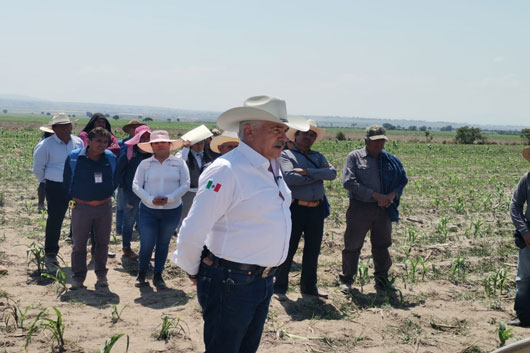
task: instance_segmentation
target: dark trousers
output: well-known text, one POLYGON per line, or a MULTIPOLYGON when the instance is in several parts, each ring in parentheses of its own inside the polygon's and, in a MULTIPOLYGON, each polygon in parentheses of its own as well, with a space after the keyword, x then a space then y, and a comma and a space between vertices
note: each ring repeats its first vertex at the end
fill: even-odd
POLYGON ((359 201, 354 199, 350 199, 350 204, 346 216, 347 225, 344 237, 345 248, 342 252, 342 275, 339 276, 342 283, 353 283, 354 278, 357 273, 359 257, 362 249, 367 232, 370 231, 370 237, 372 248, 372 254, 374 265, 374 277, 386 279, 392 263, 388 248, 392 245, 391 239, 392 225, 391 220, 386 208, 377 206, 377 203, 370 203, 359 201))
POLYGON ((273 290, 273 277, 262 278, 261 275, 250 274, 246 271, 225 268, 220 266, 207 266, 201 262, 197 287, 197 297, 203 311, 204 327, 204 340, 206 352, 225 353, 249 353, 257 351, 266 319, 273 290))
POLYGON ((48 204, 48 217, 46 222, 45 237, 45 254, 58 254, 59 250, 59 242, 62 225, 68 207, 69 199, 63 190, 62 183, 48 180, 46 180, 45 187, 46 193, 46 197, 48 204))
POLYGON ((516 279, 516 292, 514 308, 518 318, 526 324, 530 324, 530 247, 526 247, 519 250, 518 263, 516 279))
POLYGON ((76 207, 72 210, 72 250, 71 257, 72 277, 81 282, 85 280, 87 272, 87 265, 86 261, 87 255, 87 242, 92 229, 96 242, 94 256, 95 272, 98 278, 106 277, 107 271, 106 265, 108 256, 108 249, 110 238, 112 219, 112 203, 108 202, 98 206, 93 206, 77 203, 76 207))
POLYGON ((275 293, 286 293, 288 286, 288 277, 294 256, 297 250, 302 233, 304 234, 304 245, 302 261, 302 270, 300 284, 301 292, 308 294, 317 294, 317 273, 318 259, 323 235, 324 223, 324 205, 322 204, 316 207, 307 207, 298 205, 293 203, 290 208, 291 211, 292 225, 288 255, 284 263, 281 265, 276 273, 276 279, 274 285, 274 289, 275 293))

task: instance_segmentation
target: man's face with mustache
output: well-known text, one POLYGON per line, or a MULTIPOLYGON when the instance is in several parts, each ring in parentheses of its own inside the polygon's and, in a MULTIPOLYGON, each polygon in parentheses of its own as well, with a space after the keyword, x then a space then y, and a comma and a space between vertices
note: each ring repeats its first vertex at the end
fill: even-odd
POLYGON ((279 158, 284 145, 287 140, 285 133, 289 129, 286 125, 278 123, 266 121, 262 121, 257 124, 249 125, 247 128, 245 140, 252 148, 269 160, 279 158))

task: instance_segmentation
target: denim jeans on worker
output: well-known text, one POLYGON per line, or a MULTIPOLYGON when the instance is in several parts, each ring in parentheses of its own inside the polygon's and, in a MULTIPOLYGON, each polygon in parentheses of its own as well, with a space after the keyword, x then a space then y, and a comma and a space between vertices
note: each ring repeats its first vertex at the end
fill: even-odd
POLYGON ((246 353, 256 352, 259 346, 264 324, 266 319, 273 290, 273 275, 263 279, 260 275, 250 275, 245 271, 223 268, 225 267, 209 266, 201 263, 197 287, 198 300, 203 310, 204 328, 204 340, 206 352, 246 353))
POLYGON ((116 199, 116 233, 119 235, 123 234, 124 215, 125 211, 126 203, 124 192, 126 191, 122 188, 118 187, 116 199))
POLYGON ((530 249, 528 246, 519 250, 518 265, 516 279, 516 293, 514 309, 515 309, 517 316, 521 321, 530 322, 530 249))
POLYGON ((69 198, 65 193, 61 182, 55 182, 50 180, 46 180, 45 188, 47 203, 48 201, 48 214, 45 231, 45 254, 58 254, 59 250, 59 242, 61 230, 65 214, 68 208, 69 198))
POLYGON ((138 215, 140 203, 140 199, 135 193, 131 191, 123 190, 123 198, 125 201, 125 207, 123 213, 122 239, 122 247, 130 247, 131 241, 134 225, 138 218, 138 215))
POLYGON ((180 222, 182 210, 182 205, 174 209, 153 209, 148 207, 141 203, 139 210, 140 251, 139 256, 139 271, 147 271, 153 250, 156 245, 154 273, 160 273, 164 270, 164 266, 167 258, 168 253, 169 243, 174 232, 180 222))

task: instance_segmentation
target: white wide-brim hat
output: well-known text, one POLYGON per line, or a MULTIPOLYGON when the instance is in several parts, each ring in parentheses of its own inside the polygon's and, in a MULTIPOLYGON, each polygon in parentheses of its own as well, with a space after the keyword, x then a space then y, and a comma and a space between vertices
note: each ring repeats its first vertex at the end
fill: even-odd
POLYGON ((51 133, 53 134, 54 132, 51 125, 49 124, 39 127, 39 130, 47 133, 51 133))
POLYGON ((265 96, 256 96, 247 99, 241 107, 232 108, 221 114, 217 120, 217 126, 225 131, 239 131, 239 124, 244 121, 268 121, 283 124, 290 128, 302 131, 306 131, 310 128, 306 119, 300 117, 290 116, 287 115, 286 105, 285 101, 277 98, 265 96))
POLYGON ((530 162, 530 147, 526 147, 528 148, 525 148, 522 152, 523 157, 528 161, 530 162))
POLYGON ((52 121, 49 123, 47 124, 50 126, 64 124, 69 124, 73 123, 70 120, 70 119, 67 114, 63 113, 58 113, 60 114, 55 115, 52 117, 52 121))
POLYGON ((206 139, 214 135, 213 134, 205 125, 201 125, 189 131, 180 138, 184 141, 190 141, 190 145, 193 145, 206 139))
MULTIPOLYGON (((309 119, 310 120, 307 120, 309 124, 309 130, 310 130, 314 131, 317 135, 315 142, 316 142, 322 139, 325 135, 325 130, 317 127, 317 123, 313 120, 309 119)), ((295 135, 298 130, 291 128, 286 132, 286 134, 287 138, 294 143, 295 139, 295 135)))
POLYGON ((161 130, 151 131, 150 140, 149 142, 142 143, 138 143, 138 147, 143 151, 149 153, 154 153, 152 148, 151 143, 160 142, 170 142, 170 150, 175 150, 183 145, 183 141, 179 139, 175 140, 170 139, 167 131, 161 130))
POLYGON ((228 131, 224 131, 222 134, 217 136, 213 137, 210 143, 210 148, 213 152, 220 153, 219 146, 225 143, 230 142, 235 142, 239 143, 240 139, 238 138, 237 133, 228 131))

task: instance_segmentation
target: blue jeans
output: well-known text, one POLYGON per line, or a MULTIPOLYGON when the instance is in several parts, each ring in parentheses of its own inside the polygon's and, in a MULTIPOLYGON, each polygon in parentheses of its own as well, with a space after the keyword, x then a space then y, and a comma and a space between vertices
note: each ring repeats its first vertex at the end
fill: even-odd
POLYGON ((514 308, 519 319, 528 323, 530 323, 530 249, 528 246, 519 250, 518 265, 516 279, 516 295, 514 308))
POLYGON ((250 275, 245 271, 223 268, 225 267, 209 266, 201 263, 197 287, 198 300, 203 310, 204 328, 204 340, 206 352, 257 352, 273 291, 273 275, 263 279, 260 275, 250 275))
POLYGON ((140 249, 139 258, 139 271, 147 271, 153 250, 156 244, 154 273, 160 273, 164 270, 164 266, 167 258, 168 253, 169 243, 174 232, 180 222, 182 209, 182 205, 174 209, 153 209, 148 207, 141 203, 139 210, 140 249))
POLYGON ((125 201, 125 208, 123 211, 123 224, 121 228, 122 230, 122 243, 123 247, 130 247, 134 224, 137 221, 140 203, 140 198, 138 198, 134 192, 122 189, 122 197, 125 201))
POLYGON ((116 199, 116 233, 119 234, 123 234, 124 215, 124 211, 126 206, 126 201, 124 195, 124 191, 125 191, 122 187, 118 187, 116 199))

